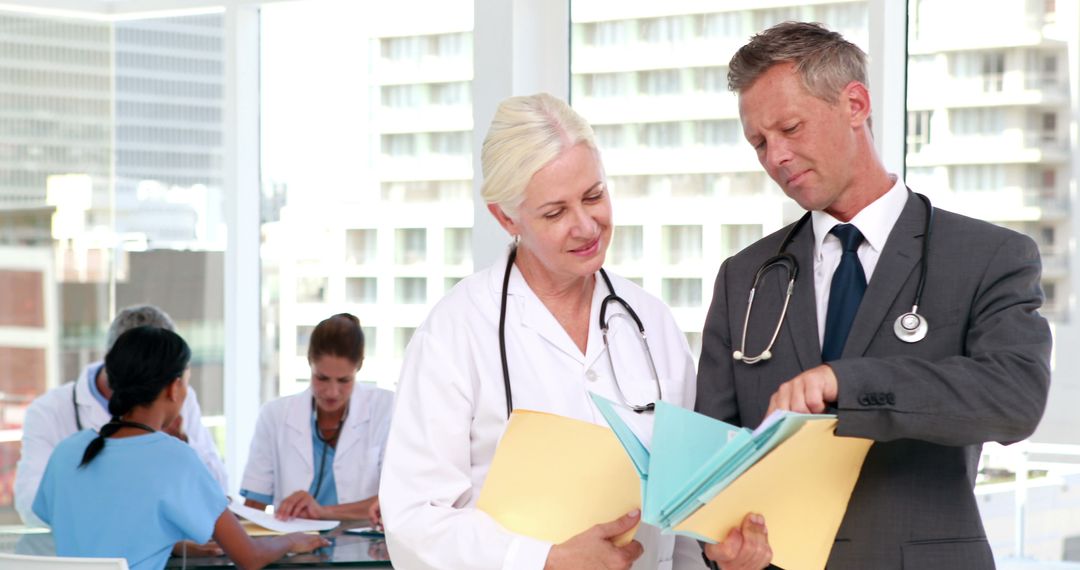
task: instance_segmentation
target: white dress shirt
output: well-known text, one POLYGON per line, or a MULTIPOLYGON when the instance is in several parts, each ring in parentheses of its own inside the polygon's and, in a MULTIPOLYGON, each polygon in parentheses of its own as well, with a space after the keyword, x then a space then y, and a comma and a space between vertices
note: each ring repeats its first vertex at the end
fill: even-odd
MULTIPOLYGON (((894 175, 889 175, 895 182, 890 190, 856 214, 848 223, 854 225, 865 238, 857 252, 868 284, 886 242, 908 199, 908 190, 903 181, 894 175)), ((842 256, 842 248, 839 238, 829 233, 834 226, 843 223, 824 211, 813 211, 811 215, 814 234, 814 278, 819 344, 823 344, 826 318, 832 277, 842 256)))
MULTIPOLYGON (((475 506, 508 417, 500 357, 498 331, 502 283, 506 260, 505 254, 495 265, 463 280, 441 300, 414 334, 405 355, 385 459, 380 497, 390 553, 396 567, 411 569, 536 570, 543 568, 552 544, 510 532, 475 506)), ((598 277, 593 295, 586 352, 580 350, 514 267, 508 287, 505 342, 514 407, 547 412, 606 426, 589 395, 590 391, 619 402, 598 322, 600 304, 609 291, 598 277)), ((684 336, 665 305, 629 281, 610 274, 615 291, 637 312, 644 325, 665 401, 692 409, 696 392, 694 365, 684 336)), ((622 391, 630 402, 655 401, 655 383, 646 365, 624 369, 624 362, 641 361, 643 350, 636 328, 613 326, 609 337, 622 391)), ((634 569, 704 568, 698 543, 687 538, 660 534, 657 528, 642 523, 635 538, 646 548, 634 569)), ((651 431, 652 414, 638 415, 635 430, 651 431)), ((623 311, 616 303, 608 304, 608 315, 623 311)))

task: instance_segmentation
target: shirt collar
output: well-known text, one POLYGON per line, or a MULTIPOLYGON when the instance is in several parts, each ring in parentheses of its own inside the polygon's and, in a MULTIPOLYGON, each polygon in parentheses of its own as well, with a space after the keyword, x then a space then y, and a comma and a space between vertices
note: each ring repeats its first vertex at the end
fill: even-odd
MULTIPOLYGON (((880 254, 896 221, 902 213, 908 197, 906 184, 898 176, 890 174, 893 184, 892 188, 883 195, 857 213, 848 223, 855 225, 871 248, 880 254)), ((815 239, 814 248, 814 260, 820 260, 822 245, 833 226, 843 223, 824 211, 811 211, 812 222, 815 239)))
POLYGON ((97 378, 104 366, 104 362, 96 366, 90 366, 88 369, 87 385, 90 393, 99 404, 108 412, 108 400, 100 391, 97 385, 97 378))

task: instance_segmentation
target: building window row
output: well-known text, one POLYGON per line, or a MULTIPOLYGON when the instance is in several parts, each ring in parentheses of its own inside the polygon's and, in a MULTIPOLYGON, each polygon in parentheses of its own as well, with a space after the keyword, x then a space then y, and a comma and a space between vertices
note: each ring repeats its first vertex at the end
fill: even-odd
POLYGON ((463 157, 471 155, 471 131, 454 131, 450 132, 406 133, 381 134, 381 153, 390 157, 419 157, 431 155, 459 156, 463 157))
POLYGON ((413 109, 426 106, 448 106, 471 105, 471 84, 467 82, 444 82, 442 83, 432 83, 397 85, 386 85, 381 88, 381 100, 384 107, 399 109, 413 109))
POLYGON ((379 47, 382 57, 388 60, 396 62, 414 61, 418 63, 429 58, 472 58, 472 36, 471 32, 452 33, 380 38, 379 47))
POLYGON ((593 73, 575 75, 574 80, 578 85, 574 92, 581 93, 583 97, 598 98, 723 93, 727 93, 727 67, 721 65, 713 66, 621 72, 593 73))

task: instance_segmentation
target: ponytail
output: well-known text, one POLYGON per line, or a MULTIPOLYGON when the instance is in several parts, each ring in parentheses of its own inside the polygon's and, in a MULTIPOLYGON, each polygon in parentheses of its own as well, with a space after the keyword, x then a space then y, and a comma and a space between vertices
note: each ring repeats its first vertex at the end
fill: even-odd
POLYGON ((191 353, 187 344, 180 336, 170 330, 149 326, 141 326, 126 331, 118 337, 105 358, 105 368, 109 385, 113 392, 108 406, 112 419, 100 429, 98 435, 85 449, 79 468, 87 466, 104 448, 107 439, 116 433, 121 427, 142 425, 123 421, 122 417, 138 406, 149 406, 173 382, 183 375, 190 361, 191 353))
POLYGON ((114 416, 112 420, 101 428, 98 435, 86 448, 81 461, 78 467, 82 468, 88 465, 104 448, 106 438, 110 437, 116 433, 122 426, 118 418, 114 416))

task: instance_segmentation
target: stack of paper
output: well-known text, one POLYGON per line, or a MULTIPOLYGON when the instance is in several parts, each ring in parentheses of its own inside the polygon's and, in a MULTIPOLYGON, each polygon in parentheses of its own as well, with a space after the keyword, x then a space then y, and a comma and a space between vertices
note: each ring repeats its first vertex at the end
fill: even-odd
POLYGON ((643 521, 669 531, 710 542, 721 541, 731 528, 739 526, 747 512, 762 513, 765 518, 776 565, 791 570, 824 567, 871 440, 834 436, 836 416, 777 412, 753 432, 662 402, 657 402, 651 454, 633 434, 616 412, 616 404, 593 394, 594 400, 633 462, 643 485, 643 521))
MULTIPOLYGON (((333 520, 320 520, 297 518, 285 521, 276 519, 273 514, 246 506, 239 500, 234 498, 230 503, 228 508, 236 515, 261 527, 279 533, 304 532, 316 532, 329 530, 338 526, 341 521, 333 520)), ((261 533, 252 533, 248 534, 263 534, 261 533)))

